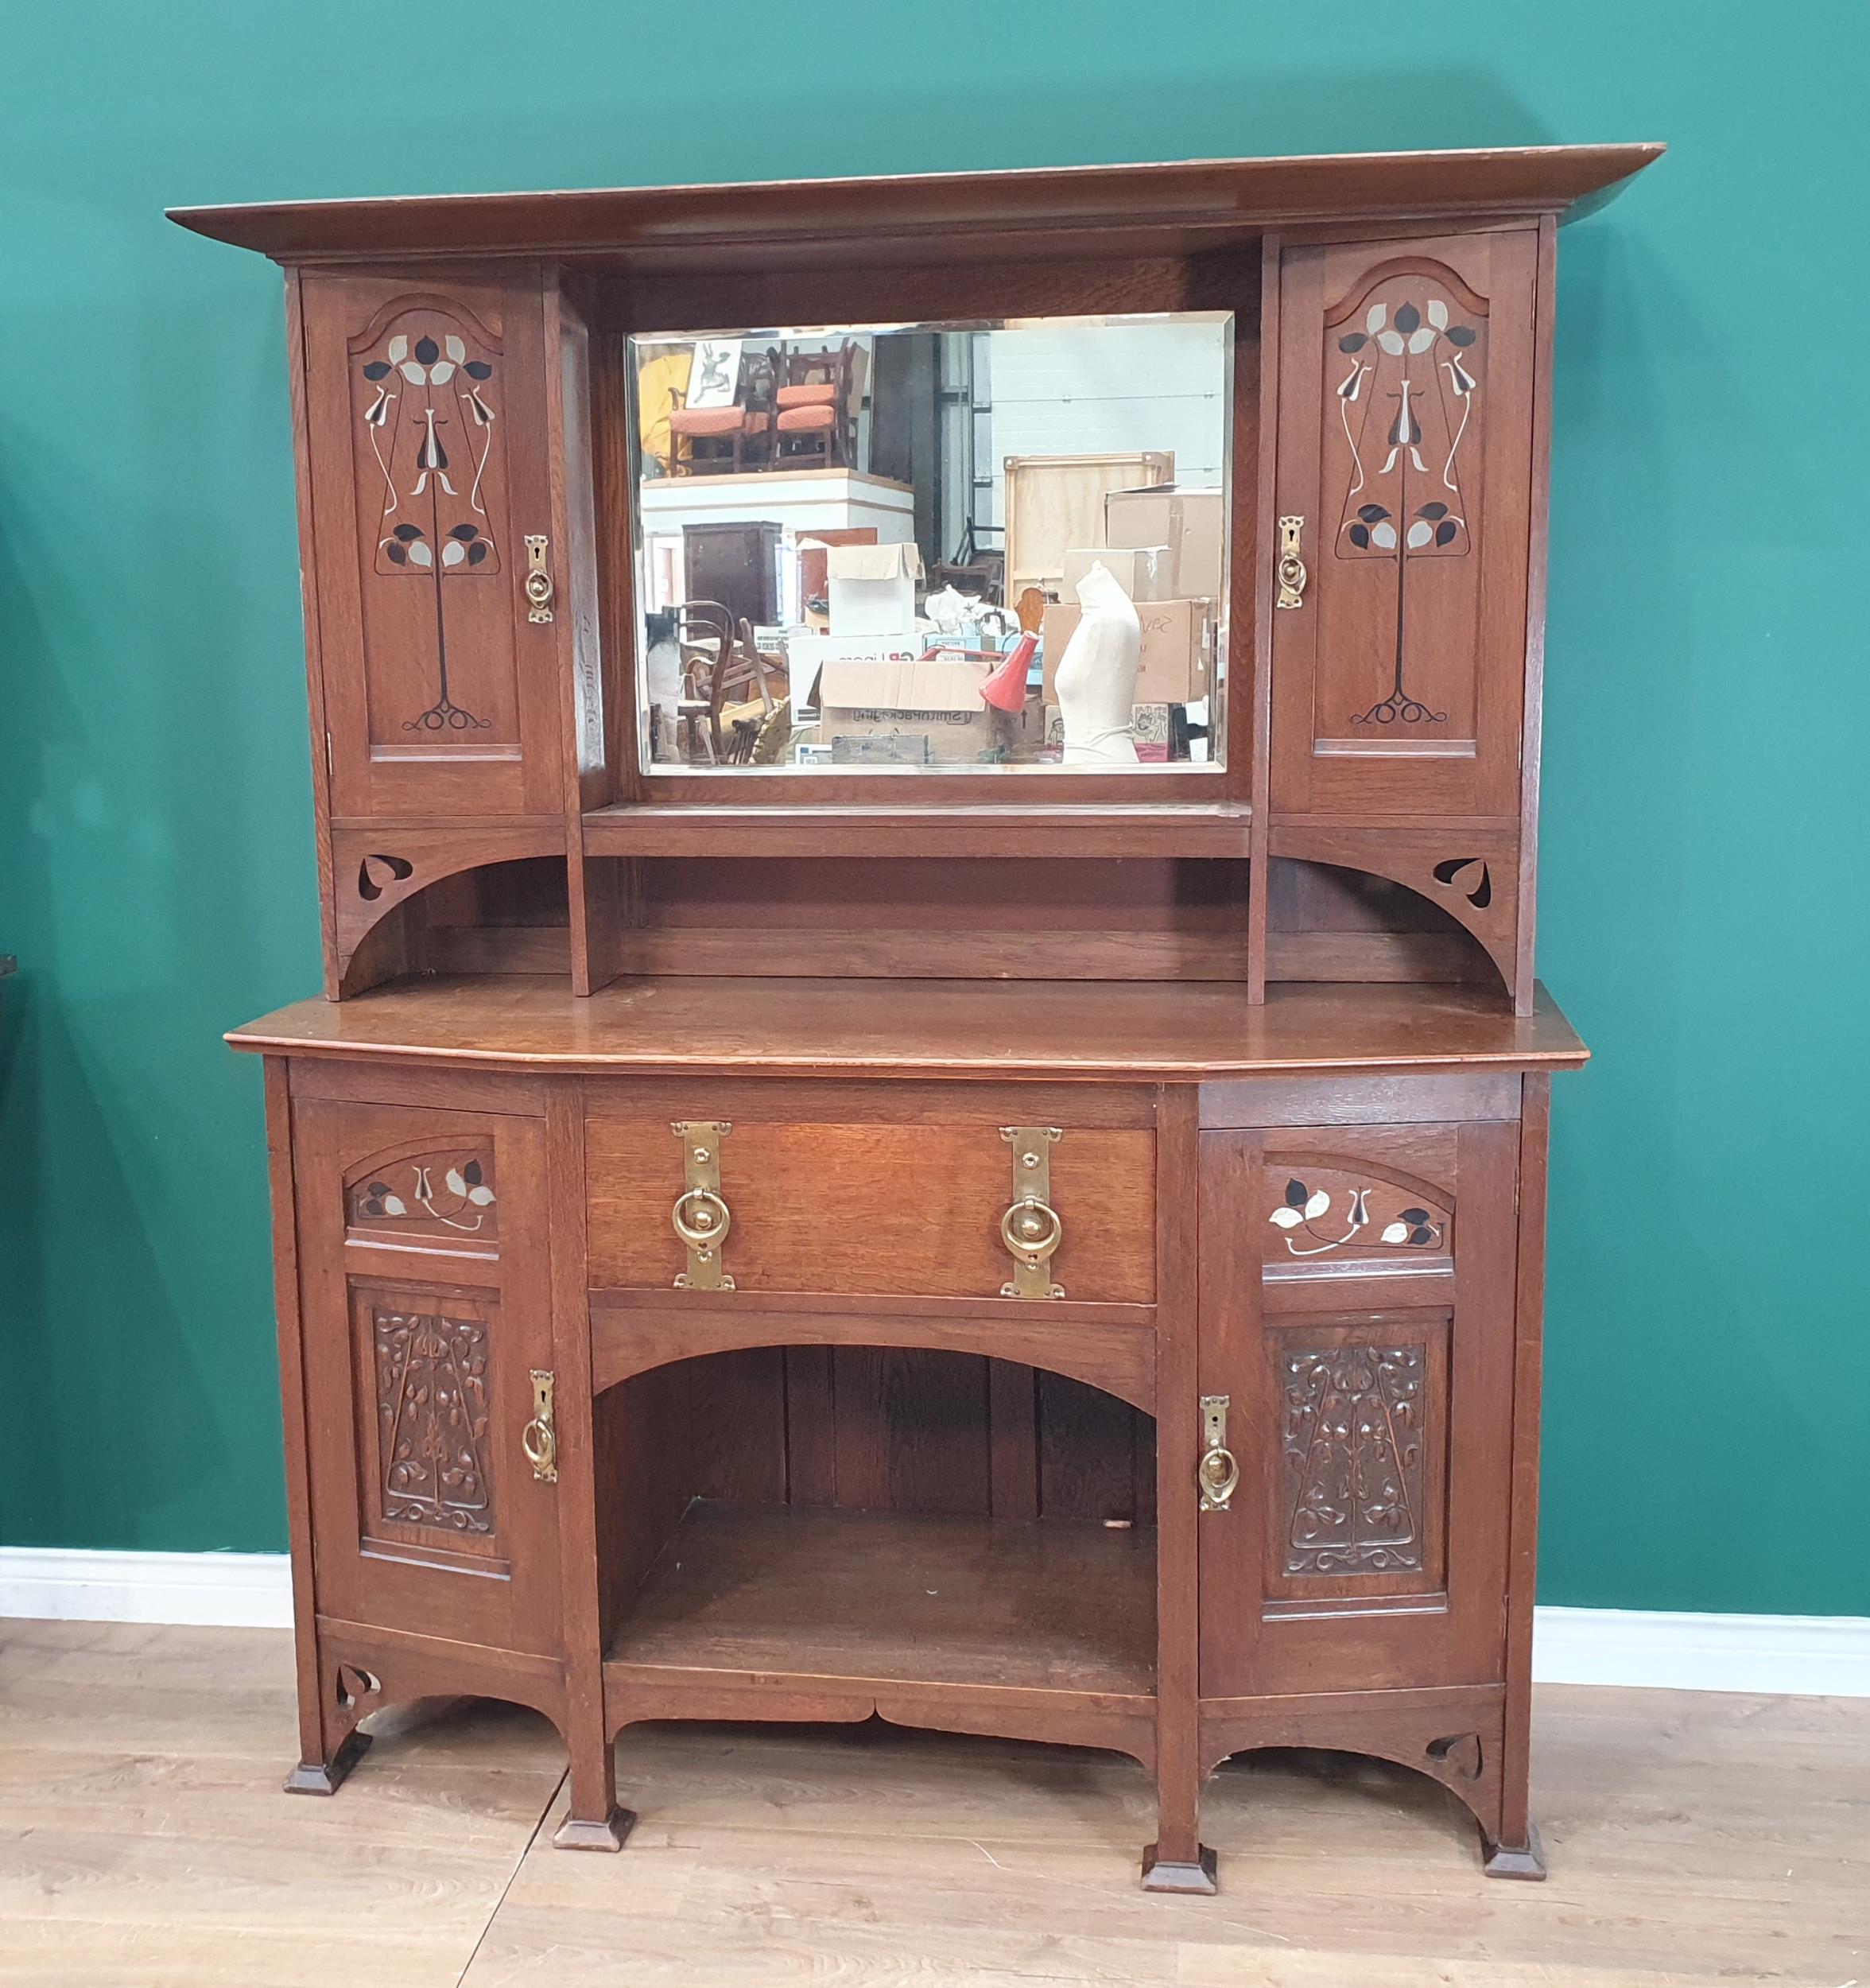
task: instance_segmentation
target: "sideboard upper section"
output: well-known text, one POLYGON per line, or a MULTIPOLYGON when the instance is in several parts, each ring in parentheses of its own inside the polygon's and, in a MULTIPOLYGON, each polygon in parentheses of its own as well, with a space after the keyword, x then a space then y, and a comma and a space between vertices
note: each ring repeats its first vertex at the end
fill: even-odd
POLYGON ((627 974, 836 971, 892 975, 1240 980, 1257 1001, 1269 980, 1482 981, 1531 1011, 1555 230, 1660 153, 1635 145, 1264 160, 898 178, 177 210, 184 227, 272 256, 286 267, 328 994, 422 970, 567 970, 580 994, 627 974), (1130 646, 1098 651, 1105 594, 1130 646))

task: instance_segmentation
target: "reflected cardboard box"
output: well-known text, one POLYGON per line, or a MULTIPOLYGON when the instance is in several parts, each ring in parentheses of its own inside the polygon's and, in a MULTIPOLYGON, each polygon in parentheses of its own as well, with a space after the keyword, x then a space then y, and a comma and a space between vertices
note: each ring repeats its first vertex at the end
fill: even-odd
POLYGON ((1076 602, 1078 586, 1095 565, 1102 565, 1117 581, 1133 603, 1166 601, 1177 598, 1172 554, 1166 545, 1145 547, 1097 547, 1073 549, 1065 554, 1061 591, 1061 599, 1067 603, 1076 602))
MULTIPOLYGON (((869 658, 844 652, 828 657, 820 666, 817 696, 821 739, 832 745, 834 763, 913 763, 976 760, 992 748, 996 732, 981 692, 990 668, 980 661, 900 653, 904 638, 897 637, 895 651, 869 658)), ((907 639, 919 652, 921 638, 907 639)))
POLYGON ((1166 547, 1170 569, 1165 596, 1215 600, 1221 597, 1225 507, 1224 491, 1166 485, 1108 492, 1104 499, 1105 539, 1111 549, 1166 547))
POLYGON ((830 631, 837 638, 885 635, 913 627, 915 619, 915 588, 923 570, 919 549, 914 544, 832 545, 825 553, 830 631))
MULTIPOLYGON (((1140 704, 1185 703, 1207 697, 1210 688, 1212 637, 1211 603, 1206 600, 1184 600, 1136 603, 1141 631, 1141 653, 1135 700, 1140 704)), ((1048 605, 1043 617, 1044 687, 1047 702, 1053 700, 1053 685, 1058 664, 1081 617, 1080 608, 1071 603, 1048 605)))

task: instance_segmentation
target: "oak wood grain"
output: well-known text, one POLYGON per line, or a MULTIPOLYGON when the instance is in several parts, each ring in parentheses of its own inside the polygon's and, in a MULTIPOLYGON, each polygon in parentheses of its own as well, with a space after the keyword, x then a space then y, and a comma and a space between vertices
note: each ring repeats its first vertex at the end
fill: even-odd
POLYGON ((1453 987, 1278 988, 1255 1008, 1237 986, 1193 984, 1166 1001, 1159 986, 1146 983, 898 984, 799 980, 776 982, 760 992, 757 1039, 747 1031, 747 988, 734 980, 621 980, 582 1002, 558 984, 505 976, 496 981, 444 980, 382 989, 344 1003, 301 1002, 229 1033, 238 1049, 522 1070, 547 1066, 597 1074, 782 1076, 1129 1079, 1465 1067, 1576 1068, 1588 1053, 1544 989, 1531 1016, 1513 1017, 1489 994, 1453 987))

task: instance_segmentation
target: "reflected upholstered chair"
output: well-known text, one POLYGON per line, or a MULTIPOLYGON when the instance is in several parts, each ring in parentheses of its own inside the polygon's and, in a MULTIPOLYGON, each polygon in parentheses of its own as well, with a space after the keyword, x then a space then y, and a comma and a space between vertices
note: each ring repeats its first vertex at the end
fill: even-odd
POLYGON ((831 351, 799 352, 775 348, 769 355, 774 382, 771 444, 768 466, 777 468, 851 466, 854 452, 855 417, 852 406, 857 347, 855 341, 848 340, 831 351))
POLYGON ((734 405, 724 408, 689 409, 675 395, 669 417, 669 464, 671 475, 741 472, 770 448, 773 410, 770 390, 773 373, 770 355, 759 355, 745 364, 734 405), (700 453, 696 444, 722 445, 719 452, 700 453))

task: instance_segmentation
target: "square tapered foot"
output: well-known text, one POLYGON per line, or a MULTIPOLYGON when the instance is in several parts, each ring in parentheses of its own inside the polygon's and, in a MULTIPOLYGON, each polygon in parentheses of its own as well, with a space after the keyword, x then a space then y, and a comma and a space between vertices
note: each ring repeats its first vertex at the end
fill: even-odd
POLYGON ((1205 1845, 1198 1847, 1198 1861, 1193 1862, 1159 1860, 1156 1845, 1152 1844, 1145 1850, 1142 1867, 1142 1888, 1147 1892, 1212 1896, 1218 1891, 1216 1853, 1205 1845))
POLYGON ((614 1807, 607 1819, 599 1821, 568 1818, 557 1828, 553 1839, 555 1846, 565 1849, 615 1852, 620 1851, 637 1819, 633 1811, 614 1807))
POLYGON ((1484 1873, 1490 1877, 1535 1881, 1544 1880, 1548 1873, 1537 1828, 1528 1824, 1526 1844, 1519 1847, 1510 1847, 1484 1840, 1484 1873))
POLYGON ((292 1771, 283 1784, 286 1792, 328 1796, 335 1793, 371 1745, 371 1735, 355 1730, 345 1738, 328 1763, 301 1763, 292 1771))

